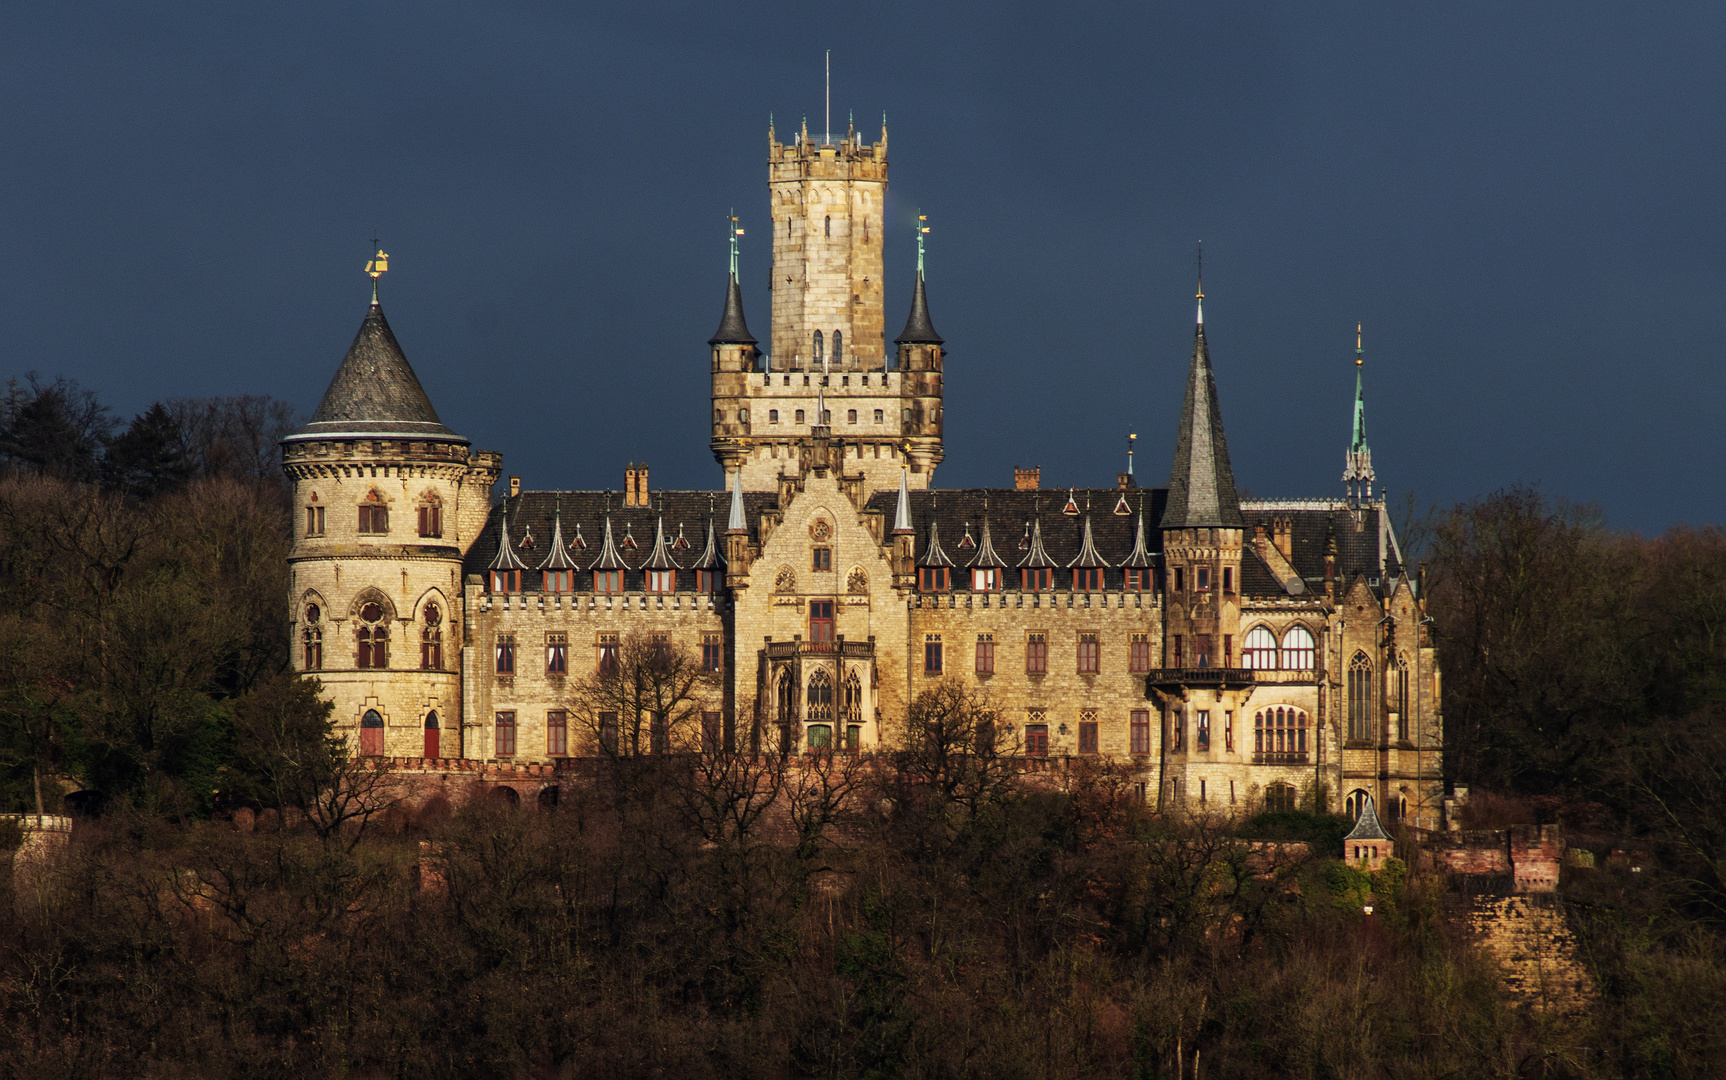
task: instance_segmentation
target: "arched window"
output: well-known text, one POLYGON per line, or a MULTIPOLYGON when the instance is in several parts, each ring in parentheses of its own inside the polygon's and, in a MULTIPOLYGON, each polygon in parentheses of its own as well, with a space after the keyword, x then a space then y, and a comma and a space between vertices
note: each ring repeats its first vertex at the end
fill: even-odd
POLYGON ((361 721, 360 754, 368 756, 381 756, 384 752, 384 726, 382 716, 375 710, 367 710, 361 721))
POLYGON ((1254 754, 1275 756, 1280 760, 1304 761, 1308 748, 1308 717, 1304 711, 1290 706, 1276 706, 1263 709, 1255 713, 1254 730, 1254 754))
POLYGON ((429 711, 425 719, 423 756, 428 759, 436 759, 440 757, 439 726, 439 719, 435 711, 429 711))
POLYGON ((797 713, 797 686, 789 671, 784 671, 781 676, 779 684, 778 702, 779 721, 787 723, 795 720, 797 713))
POLYGON ((1315 669, 1315 644, 1313 636, 1309 630, 1302 626, 1294 626, 1285 633, 1282 645, 1283 651, 1281 667, 1286 670, 1295 670, 1306 671, 1315 669))
POLYGON ((1400 657, 1393 657, 1390 672, 1391 683, 1390 690, 1392 703, 1397 712, 1396 732, 1395 737, 1402 742, 1408 741, 1410 728, 1409 715, 1408 671, 1406 661, 1400 657))
POLYGON ((369 601, 362 605, 358 614, 359 625, 356 630, 357 642, 357 667, 364 669, 382 669, 388 666, 387 644, 388 640, 387 616, 382 606, 375 601, 369 601))
POLYGON ((839 330, 834 330, 832 336, 832 357, 835 364, 843 365, 845 361, 843 346, 843 333, 839 330))
POLYGON ((309 604, 305 613, 306 628, 303 632, 304 656, 303 670, 311 671, 320 670, 322 666, 322 632, 320 623, 321 611, 317 604, 309 604))
POLYGON ((826 216, 824 219, 824 235, 831 238, 831 216, 826 216))
POLYGON ((862 690, 860 680, 856 671, 852 670, 845 681, 842 698, 843 718, 847 724, 860 724, 862 717, 862 690))
POLYGON ((1281 812, 1292 811, 1296 809, 1297 792, 1293 786, 1285 783, 1277 782, 1271 784, 1266 788, 1265 797, 1265 810, 1273 812, 1281 812))
POLYGON ((815 330, 813 336, 813 357, 816 363, 820 363, 824 357, 824 339, 821 331, 815 330))
POLYGON ((424 624, 421 643, 421 669, 426 670, 441 670, 443 665, 441 611, 435 603, 426 604, 423 615, 424 624))
POLYGON ((1373 738, 1373 672, 1371 663, 1363 653, 1357 653, 1350 662, 1347 685, 1348 701, 1348 739, 1352 741, 1367 741, 1373 738))
POLYGON ((1258 626, 1251 629, 1245 637, 1242 656, 1243 666, 1248 669, 1259 670, 1269 670, 1277 668, 1277 642, 1273 633, 1265 626, 1258 626))
POLYGON ((818 668, 810 679, 806 700, 808 721, 829 723, 833 718, 833 706, 834 690, 831 677, 825 668, 818 668))

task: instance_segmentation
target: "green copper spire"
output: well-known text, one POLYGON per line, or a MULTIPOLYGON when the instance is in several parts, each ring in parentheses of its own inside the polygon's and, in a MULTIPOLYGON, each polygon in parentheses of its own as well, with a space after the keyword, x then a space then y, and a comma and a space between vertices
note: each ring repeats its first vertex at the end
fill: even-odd
POLYGON ((1363 501, 1370 502, 1372 494, 1371 490, 1375 477, 1371 463, 1371 452, 1366 440, 1363 377, 1362 325, 1357 322, 1356 379, 1351 440, 1345 455, 1345 471, 1342 478, 1351 504, 1358 507, 1363 501))

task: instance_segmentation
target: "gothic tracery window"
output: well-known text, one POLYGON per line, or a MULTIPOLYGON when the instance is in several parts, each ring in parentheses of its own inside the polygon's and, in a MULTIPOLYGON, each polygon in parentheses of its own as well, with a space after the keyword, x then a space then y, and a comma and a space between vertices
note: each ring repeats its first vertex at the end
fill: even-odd
POLYGON ((357 652, 357 667, 364 669, 382 669, 388 666, 387 642, 388 638, 387 616, 381 604, 375 601, 369 601, 361 606, 357 617, 360 624, 356 630, 357 652))
POLYGON ((1349 665, 1347 685, 1348 701, 1348 738, 1352 741, 1366 741, 1372 739, 1373 708, 1373 672, 1371 663, 1364 654, 1357 652, 1349 665))
POLYGON ((441 670, 443 666, 442 624, 442 613, 436 603, 426 604, 423 617, 424 623, 421 635, 421 668, 427 670, 441 670))
POLYGON ((309 604, 306 609, 305 616, 306 627, 303 633, 304 657, 303 670, 314 671, 322 668, 322 629, 320 624, 321 610, 317 604, 309 604))

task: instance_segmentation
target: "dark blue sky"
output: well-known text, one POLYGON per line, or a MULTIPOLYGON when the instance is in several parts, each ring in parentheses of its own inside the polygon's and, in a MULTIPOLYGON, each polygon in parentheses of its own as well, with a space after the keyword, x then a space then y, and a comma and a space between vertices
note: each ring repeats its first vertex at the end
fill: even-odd
POLYGON ((157 397, 264 392, 313 408, 364 314, 368 239, 376 228, 395 261, 384 294, 391 322, 444 419, 536 487, 619 487, 625 460, 647 458, 655 486, 718 486, 707 446, 706 345, 722 306, 725 210, 735 205, 746 226, 744 288, 755 333, 766 335, 765 125, 821 124, 822 49, 832 48, 835 126, 890 124, 889 336, 908 305, 915 208, 931 215, 929 282, 934 323, 949 341, 946 486, 1010 485, 1013 464, 1042 464, 1047 484, 1109 484, 1136 430, 1141 475, 1165 479, 1190 343, 1194 242, 1206 246, 1207 325, 1237 478, 1257 496, 1336 494, 1349 429, 1354 323, 1366 323, 1369 433, 1381 482, 1426 501, 1463 499, 1520 480, 1604 508, 1612 524, 1644 530, 1726 520, 1721 358, 1726 306, 1726 8, 1718 4, 975 4, 631 4, 602 12, 553 3, 13 5, 0 38, 0 338, 5 371, 73 375, 128 417, 157 397))

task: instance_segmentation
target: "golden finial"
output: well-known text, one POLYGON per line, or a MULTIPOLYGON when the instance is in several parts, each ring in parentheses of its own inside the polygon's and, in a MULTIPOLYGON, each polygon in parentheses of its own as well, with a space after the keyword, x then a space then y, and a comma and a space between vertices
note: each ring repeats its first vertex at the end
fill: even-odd
POLYGON ((1357 367, 1362 365, 1363 361, 1362 336, 1362 324, 1357 322, 1357 355, 1356 359, 1357 367))
POLYGON ((366 264, 365 271, 373 280, 373 291, 372 304, 378 303, 377 289, 377 279, 389 270, 388 263, 389 255, 379 247, 376 251, 375 257, 366 264))

